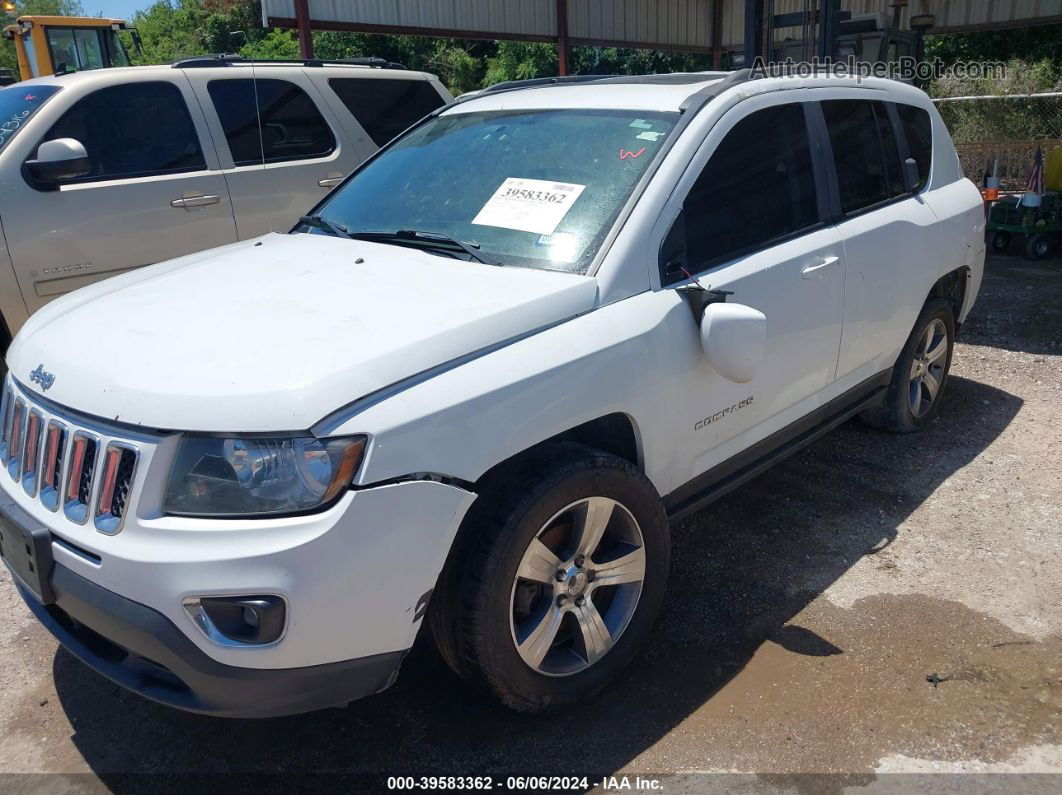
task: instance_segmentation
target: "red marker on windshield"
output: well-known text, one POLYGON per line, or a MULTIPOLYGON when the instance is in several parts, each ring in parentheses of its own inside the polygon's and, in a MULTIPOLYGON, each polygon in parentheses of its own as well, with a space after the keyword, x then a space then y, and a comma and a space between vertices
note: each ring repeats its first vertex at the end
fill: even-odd
POLYGON ((631 151, 625 150, 621 147, 619 151, 619 156, 621 160, 625 160, 629 157, 636 158, 643 154, 645 150, 644 146, 637 151, 629 150, 631 151))

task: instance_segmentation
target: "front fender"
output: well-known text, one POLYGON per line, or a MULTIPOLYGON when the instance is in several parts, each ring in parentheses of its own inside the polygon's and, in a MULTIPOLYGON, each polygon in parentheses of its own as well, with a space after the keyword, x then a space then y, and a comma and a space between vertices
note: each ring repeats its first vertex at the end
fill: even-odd
POLYGON ((674 331, 681 320, 688 324, 689 310, 674 291, 643 293, 598 309, 408 386, 400 385, 384 399, 362 407, 357 404, 314 429, 321 435, 368 433, 372 440, 357 483, 371 484, 421 473, 437 473, 473 483, 494 465, 550 437, 607 414, 622 413, 632 418, 646 474, 662 494, 670 485, 674 440, 674 375, 681 362, 681 345, 674 345, 674 331))

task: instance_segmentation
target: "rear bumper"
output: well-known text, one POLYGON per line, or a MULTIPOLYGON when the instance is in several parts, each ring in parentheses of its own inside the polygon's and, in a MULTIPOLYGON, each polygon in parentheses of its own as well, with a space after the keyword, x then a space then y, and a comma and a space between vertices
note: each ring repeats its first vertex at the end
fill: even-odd
POLYGON ((57 563, 50 578, 55 603, 44 606, 16 579, 18 590, 35 616, 75 656, 116 683, 152 700, 188 711, 226 717, 268 717, 295 714, 342 704, 384 690, 394 682, 405 652, 397 652, 302 668, 258 669, 227 666, 207 656, 165 616, 151 608, 104 589, 57 563))

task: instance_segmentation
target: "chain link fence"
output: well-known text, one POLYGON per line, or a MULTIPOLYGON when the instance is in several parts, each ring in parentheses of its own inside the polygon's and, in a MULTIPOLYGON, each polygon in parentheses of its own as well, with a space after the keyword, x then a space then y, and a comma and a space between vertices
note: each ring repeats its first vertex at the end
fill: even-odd
POLYGON ((965 175, 980 186, 984 175, 995 167, 1004 191, 1019 191, 1025 188, 1037 148, 1043 149, 1045 158, 1050 151, 1062 147, 1062 92, 938 98, 934 101, 948 128, 958 151, 965 175))

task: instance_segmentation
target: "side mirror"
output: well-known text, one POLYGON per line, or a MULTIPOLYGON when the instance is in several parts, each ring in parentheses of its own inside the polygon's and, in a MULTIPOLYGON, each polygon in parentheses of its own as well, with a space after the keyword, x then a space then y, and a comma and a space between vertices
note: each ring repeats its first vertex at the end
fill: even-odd
POLYGON ((38 188, 55 191, 60 181, 84 176, 91 172, 91 164, 84 146, 74 138, 59 138, 39 144, 36 160, 25 161, 26 171, 38 188))
POLYGON ((767 325, 765 314, 753 308, 739 304, 717 302, 708 305, 701 320, 700 331, 702 348, 713 368, 724 377, 737 383, 747 383, 755 377, 762 363, 765 352, 767 325))
POLYGON ((909 157, 903 162, 903 169, 904 181, 906 190, 913 193, 918 191, 921 186, 921 179, 917 163, 914 159, 909 157))

